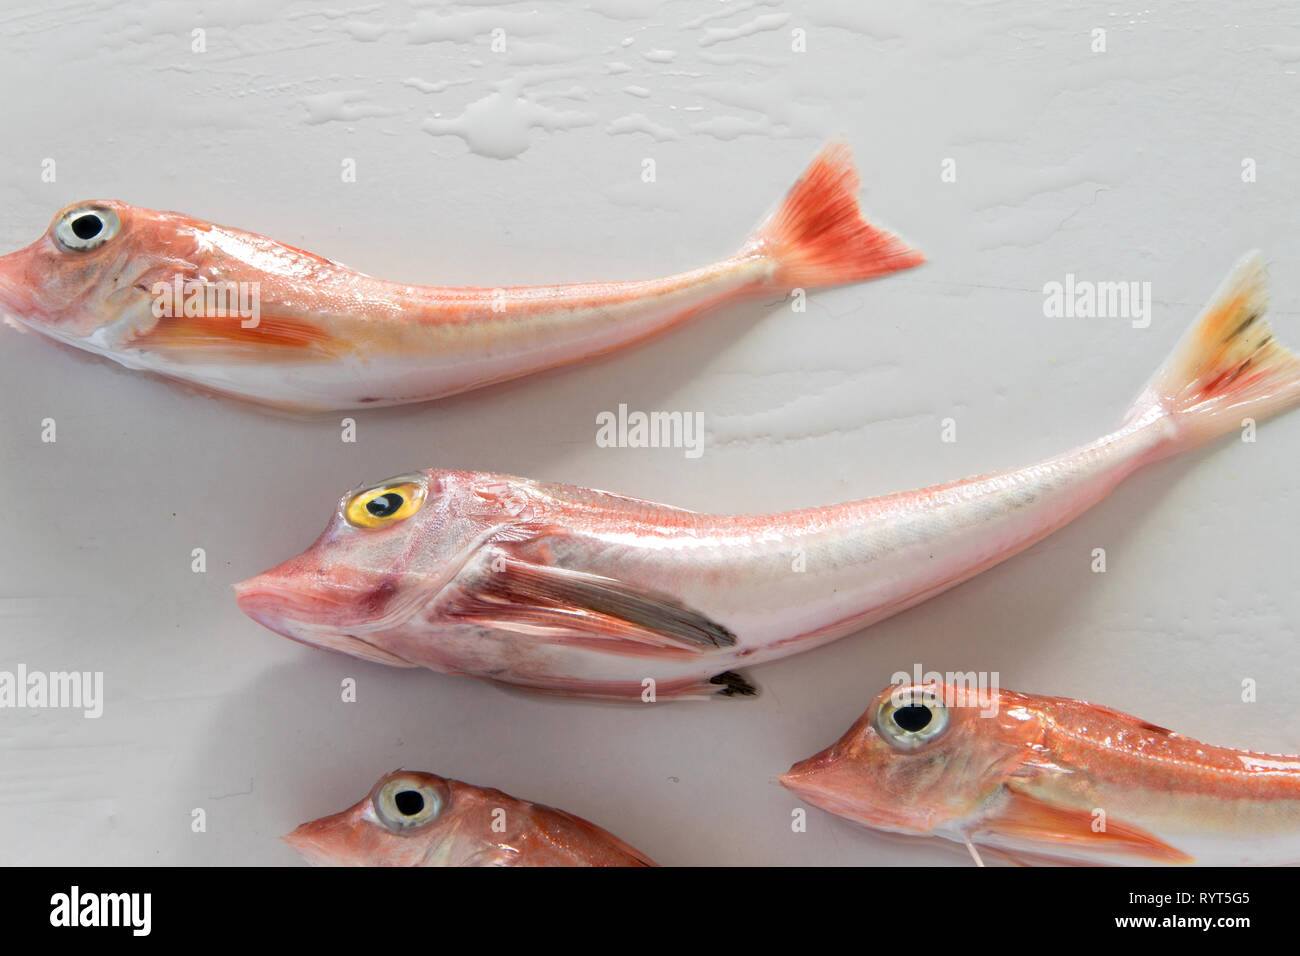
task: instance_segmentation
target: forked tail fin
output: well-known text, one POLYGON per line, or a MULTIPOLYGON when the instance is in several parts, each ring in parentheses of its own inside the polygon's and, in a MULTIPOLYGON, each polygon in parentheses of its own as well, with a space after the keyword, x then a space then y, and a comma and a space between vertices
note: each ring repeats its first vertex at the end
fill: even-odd
POLYGON ((1170 415, 1176 429, 1176 444, 1183 446, 1196 444, 1242 427, 1245 418, 1261 419, 1300 404, 1300 358, 1276 342, 1264 314, 1267 308, 1266 272, 1261 254, 1252 251, 1235 266, 1178 346, 1149 382, 1130 412, 1130 420, 1157 407, 1170 415))
POLYGON ((823 148, 778 207, 758 228, 742 252, 759 251, 778 262, 771 284, 783 288, 830 286, 882 276, 922 264, 924 256, 892 234, 868 223, 860 213, 856 195, 860 184, 847 143, 835 141, 823 148))

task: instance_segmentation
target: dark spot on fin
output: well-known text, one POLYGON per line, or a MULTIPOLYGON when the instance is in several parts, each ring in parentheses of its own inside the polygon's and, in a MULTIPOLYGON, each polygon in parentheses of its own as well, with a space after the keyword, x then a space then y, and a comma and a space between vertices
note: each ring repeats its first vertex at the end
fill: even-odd
POLYGON ((1253 360, 1253 355, 1242 361, 1232 373, 1228 377, 1224 383, 1224 385, 1230 384, 1238 378, 1251 364, 1253 360))
POLYGON ((757 696, 759 689, 741 673, 734 671, 727 671, 709 678, 709 684, 720 685, 720 689, 715 692, 715 696, 731 697, 740 696, 757 696))
POLYGON ((1227 337, 1224 341, 1230 341, 1239 336, 1248 328, 1261 317, 1260 313, 1256 311, 1247 316, 1227 337))

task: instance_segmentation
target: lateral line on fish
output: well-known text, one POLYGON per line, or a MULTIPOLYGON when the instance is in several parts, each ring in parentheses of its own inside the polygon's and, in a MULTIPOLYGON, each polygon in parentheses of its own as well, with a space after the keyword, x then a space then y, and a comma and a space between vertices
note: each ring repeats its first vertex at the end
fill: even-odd
MULTIPOLYGON (((1264 768, 1256 769, 1224 767, 1190 758, 1166 756, 1125 746, 1117 740, 1103 748, 1098 740, 1085 732, 1075 731, 1062 724, 1050 713, 1044 712, 1043 719, 1052 732, 1102 752, 1119 750, 1125 754, 1139 759, 1216 775, 1226 774, 1247 779, 1258 779, 1264 777, 1291 779, 1297 784, 1296 798, 1300 800, 1300 780, 1295 777, 1300 771, 1300 761, 1294 761, 1294 768, 1264 768)), ((1294 755, 1225 748, 1220 745, 1205 744, 1201 740, 1158 728, 1175 740, 1190 744, 1201 744, 1214 750, 1230 750, 1235 754, 1271 759, 1294 758, 1294 755)), ((1086 701, 1063 698, 1056 698, 1073 704, 1088 705, 1086 701)), ((1131 717, 1125 713, 1117 716, 1131 717)))

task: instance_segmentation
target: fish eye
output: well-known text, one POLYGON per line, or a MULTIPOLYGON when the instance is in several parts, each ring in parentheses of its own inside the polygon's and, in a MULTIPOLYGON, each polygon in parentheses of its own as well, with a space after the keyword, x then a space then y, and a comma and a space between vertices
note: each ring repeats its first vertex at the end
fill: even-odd
POLYGON ((390 831, 397 832, 423 826, 437 817, 445 805, 445 794, 434 786, 414 778, 398 777, 386 782, 371 799, 378 820, 390 831))
POLYGON ((53 233, 58 244, 65 250, 79 252, 94 249, 112 239, 120 229, 120 219, 113 210, 98 206, 80 206, 69 210, 60 215, 54 226, 53 233))
POLYGON ((379 528, 405 519, 418 512, 426 496, 425 484, 416 477, 401 477, 386 481, 352 495, 344 507, 344 515, 347 521, 354 526, 368 529, 379 528))
POLYGON ((918 749, 941 735, 948 725, 948 713, 937 693, 929 689, 918 687, 893 690, 881 704, 876 714, 875 727, 880 736, 897 750, 913 750, 918 749))

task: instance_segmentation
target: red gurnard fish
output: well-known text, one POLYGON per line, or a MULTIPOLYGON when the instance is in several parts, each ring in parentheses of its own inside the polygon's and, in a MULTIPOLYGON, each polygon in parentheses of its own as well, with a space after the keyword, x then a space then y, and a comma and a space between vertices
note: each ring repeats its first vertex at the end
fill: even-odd
POLYGON ((866 627, 952 587, 1037 542, 1093 506, 1136 469, 1300 402, 1300 361, 1274 341, 1265 320, 1264 270, 1253 255, 1235 269, 1178 348, 1141 393, 1120 428, 1083 447, 1030 466, 884 497, 780 514, 737 516, 701 514, 597 491, 490 474, 432 470, 393 479, 343 497, 324 533, 306 552, 236 587, 238 600, 247 615, 287 637, 389 664, 424 667, 571 694, 634 699, 652 689, 657 698, 744 694, 753 686, 731 670, 804 651, 866 627))
POLYGON ((0 309, 19 325, 126 365, 261 403, 296 409, 344 409, 435 399, 609 352, 649 336, 721 303, 797 288, 823 287, 873 278, 918 265, 924 256, 861 218, 856 198, 859 183, 847 145, 837 142, 824 148, 780 205, 736 254, 710 266, 660 279, 497 289, 425 287, 383 281, 267 238, 173 213, 145 210, 114 201, 81 202, 60 211, 41 240, 0 259, 0 309))
POLYGON ((780 782, 807 802, 844 818, 882 831, 944 838, 966 845, 979 863, 978 845, 1019 863, 1140 864, 1300 864, 1300 757, 1254 753, 1204 744, 1118 711, 1081 701, 938 683, 890 686, 875 697, 868 710, 834 746, 792 767, 780 782))
POLYGON ((284 839, 312 864, 351 866, 453 866, 586 867, 655 866, 649 858, 596 825, 563 811, 514 798, 505 793, 425 773, 399 771, 382 778, 367 797, 348 810, 301 825, 284 839))

